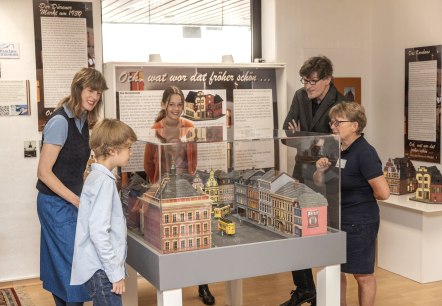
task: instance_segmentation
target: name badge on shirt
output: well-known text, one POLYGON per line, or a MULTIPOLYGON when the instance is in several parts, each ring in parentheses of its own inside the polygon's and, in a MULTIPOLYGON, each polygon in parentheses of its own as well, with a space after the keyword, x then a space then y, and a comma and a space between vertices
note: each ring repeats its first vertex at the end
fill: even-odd
POLYGON ((346 160, 344 159, 340 159, 340 162, 339 159, 335 166, 337 167, 341 167, 339 168, 344 169, 346 164, 346 160))

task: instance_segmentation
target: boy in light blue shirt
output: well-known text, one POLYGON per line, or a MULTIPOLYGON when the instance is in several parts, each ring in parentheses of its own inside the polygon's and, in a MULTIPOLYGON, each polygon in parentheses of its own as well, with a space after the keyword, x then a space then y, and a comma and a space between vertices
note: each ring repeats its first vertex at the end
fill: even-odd
POLYGON ((125 264, 127 252, 127 234, 126 221, 123 213, 122 206, 116 185, 116 179, 112 172, 115 167, 122 167, 126 166, 132 153, 131 146, 137 139, 133 130, 123 122, 113 119, 105 119, 95 125, 90 136, 90 147, 94 152, 97 162, 92 164, 90 173, 86 179, 81 193, 75 239, 74 252, 71 277, 71 285, 86 284, 89 294, 93 301, 95 306, 107 305, 116 306, 122 305, 121 294, 125 292, 125 285, 124 280, 126 276, 125 264))

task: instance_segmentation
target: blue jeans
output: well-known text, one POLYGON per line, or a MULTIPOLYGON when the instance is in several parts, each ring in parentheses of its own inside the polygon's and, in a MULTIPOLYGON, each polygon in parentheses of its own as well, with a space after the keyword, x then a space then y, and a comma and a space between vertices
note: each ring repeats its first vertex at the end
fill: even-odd
POLYGON ((97 270, 91 278, 85 284, 88 291, 90 297, 93 301, 93 306, 122 306, 122 296, 111 292, 113 285, 109 280, 106 274, 103 270, 97 270))

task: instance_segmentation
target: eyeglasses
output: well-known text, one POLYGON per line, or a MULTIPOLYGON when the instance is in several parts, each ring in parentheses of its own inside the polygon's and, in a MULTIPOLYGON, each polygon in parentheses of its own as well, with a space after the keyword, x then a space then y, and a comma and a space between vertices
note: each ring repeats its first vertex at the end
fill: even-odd
POLYGON ((300 81, 303 85, 306 85, 307 83, 311 85, 317 85, 315 84, 321 80, 321 79, 314 80, 310 80, 303 78, 301 78, 300 81))
POLYGON ((331 127, 335 126, 333 127, 339 127, 341 123, 348 122, 352 122, 354 121, 344 120, 333 120, 329 122, 329 126, 331 127))

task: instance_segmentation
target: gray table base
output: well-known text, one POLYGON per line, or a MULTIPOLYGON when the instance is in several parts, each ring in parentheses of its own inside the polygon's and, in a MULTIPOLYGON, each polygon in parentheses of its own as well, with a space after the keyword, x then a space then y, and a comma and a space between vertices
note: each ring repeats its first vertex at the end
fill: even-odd
POLYGON ((302 269, 310 267, 317 267, 317 306, 340 305, 340 264, 345 262, 345 232, 336 232, 323 235, 300 238, 286 239, 195 251, 171 254, 160 254, 147 245, 139 236, 129 233, 128 238, 128 270, 129 276, 126 281, 126 293, 123 297, 123 305, 128 306, 138 306, 137 272, 157 288, 157 306, 182 306, 182 292, 181 288, 206 283, 226 281, 226 304, 230 306, 243 306, 242 287, 242 279, 245 278, 302 269), (210 263, 225 263, 224 269, 214 270, 219 265, 210 263))

